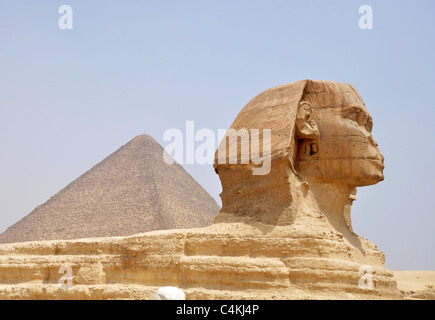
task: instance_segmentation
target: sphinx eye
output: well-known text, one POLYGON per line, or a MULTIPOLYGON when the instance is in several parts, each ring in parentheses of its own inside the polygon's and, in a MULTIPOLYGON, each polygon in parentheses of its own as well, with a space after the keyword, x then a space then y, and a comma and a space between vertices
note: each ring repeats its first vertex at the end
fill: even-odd
POLYGON ((348 118, 358 123, 359 119, 359 117, 361 110, 359 108, 353 107, 349 110, 349 111, 347 115, 347 119, 348 118))

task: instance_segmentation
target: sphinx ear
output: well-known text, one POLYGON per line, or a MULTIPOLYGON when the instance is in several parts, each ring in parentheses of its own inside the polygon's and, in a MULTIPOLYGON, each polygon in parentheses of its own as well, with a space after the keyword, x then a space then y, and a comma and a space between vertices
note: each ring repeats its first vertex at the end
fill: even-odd
POLYGON ((319 137, 319 131, 316 123, 313 117, 314 108, 306 101, 300 101, 298 112, 296 118, 296 134, 299 139, 306 139, 317 140, 319 137))

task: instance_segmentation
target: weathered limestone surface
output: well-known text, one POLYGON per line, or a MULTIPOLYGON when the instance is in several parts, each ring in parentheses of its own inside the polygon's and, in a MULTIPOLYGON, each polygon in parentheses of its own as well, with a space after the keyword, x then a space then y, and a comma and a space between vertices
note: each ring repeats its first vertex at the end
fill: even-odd
POLYGON ((366 260, 361 253, 340 234, 331 230, 315 237, 303 228, 288 228, 239 223, 219 223, 206 228, 185 230, 157 231, 129 237, 33 242, 2 245, 0 249, 1 299, 153 299, 156 291, 159 287, 168 285, 182 288, 186 293, 186 299, 338 299, 397 298, 401 297, 391 273, 382 266, 383 255, 367 242, 366 254, 371 256, 366 260), (371 290, 359 288, 359 267, 367 262, 373 266, 375 287, 371 290), (73 272, 73 287, 61 290, 59 283, 60 275, 59 270, 62 265, 70 265, 73 272))
MULTIPOLYGON (((372 120, 360 96, 352 86, 331 81, 318 81, 304 80, 266 90, 251 101, 240 113, 230 128, 237 129, 272 129, 271 170, 267 175, 253 175, 254 163, 238 164, 216 161, 215 169, 221 179, 223 190, 221 195, 223 207, 211 226, 195 229, 157 231, 126 237, 99 238, 76 240, 33 242, 0 245, 0 298, 87 299, 153 299, 157 288, 163 286, 175 286, 184 290, 188 299, 403 299, 392 273, 384 267, 385 258, 375 245, 354 233, 351 226, 350 207, 355 197, 355 188, 375 184, 383 179, 383 157, 371 134, 372 120), (72 289, 59 289, 59 267, 64 264, 71 266, 74 276, 72 289), (361 270, 368 267, 372 270, 373 288, 360 287, 361 270)), ((243 147, 226 146, 226 138, 221 144, 227 149, 236 148, 238 157, 243 157, 243 147)))

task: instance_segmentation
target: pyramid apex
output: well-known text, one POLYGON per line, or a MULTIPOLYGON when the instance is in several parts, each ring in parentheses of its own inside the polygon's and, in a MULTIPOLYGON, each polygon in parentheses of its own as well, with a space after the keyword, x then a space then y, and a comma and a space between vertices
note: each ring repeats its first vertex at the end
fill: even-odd
POLYGON ((149 141, 153 141, 153 142, 157 141, 150 135, 146 134, 136 135, 131 141, 130 139, 130 143, 139 143, 149 141))
POLYGON ((141 134, 136 136, 131 140, 142 139, 150 139, 148 138, 154 139, 151 135, 145 134, 141 134))

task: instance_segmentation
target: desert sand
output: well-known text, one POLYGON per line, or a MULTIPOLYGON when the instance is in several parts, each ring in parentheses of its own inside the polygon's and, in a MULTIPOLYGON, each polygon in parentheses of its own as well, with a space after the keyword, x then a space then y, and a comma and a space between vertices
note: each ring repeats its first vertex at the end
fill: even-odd
POLYGON ((400 291, 404 293, 405 297, 409 299, 420 299, 435 300, 435 271, 415 271, 401 270, 392 271, 397 281, 397 286, 400 291))

